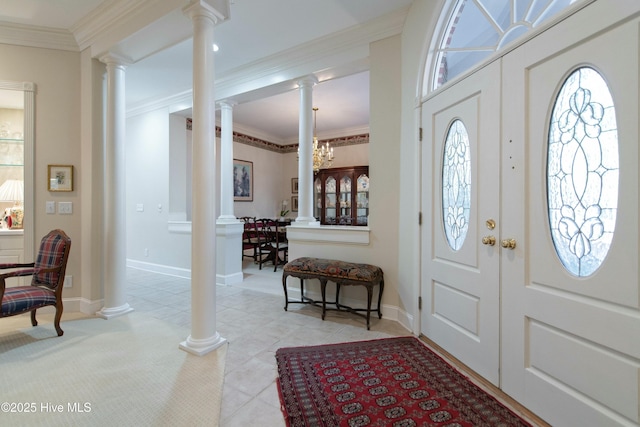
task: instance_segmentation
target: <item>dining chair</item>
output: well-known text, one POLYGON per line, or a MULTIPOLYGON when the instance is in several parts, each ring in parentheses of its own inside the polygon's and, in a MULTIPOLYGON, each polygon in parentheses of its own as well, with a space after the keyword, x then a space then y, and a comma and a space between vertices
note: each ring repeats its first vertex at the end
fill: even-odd
POLYGON ((284 264, 283 260, 286 260, 288 252, 288 243, 286 240, 286 233, 283 227, 279 227, 278 222, 272 219, 266 218, 256 220, 258 231, 258 257, 259 269, 262 269, 262 265, 269 262, 273 262, 275 272, 279 264, 284 264))
POLYGON ((254 217, 245 216, 240 218, 240 221, 244 223, 244 228, 242 238, 242 260, 245 257, 251 257, 256 263, 257 259, 257 254, 258 240, 256 224, 256 218, 254 217), (248 255, 245 251, 249 250, 253 251, 248 255))
POLYGON ((257 261, 259 265, 259 269, 262 269, 262 265, 271 261, 273 256, 271 243, 273 239, 274 234, 272 229, 274 225, 273 220, 268 218, 260 218, 255 220, 257 233, 257 261))
POLYGON ((279 256, 287 250, 287 244, 283 242, 282 234, 284 230, 278 226, 278 221, 268 218, 256 219, 258 231, 258 264, 260 264, 260 270, 262 270, 262 264, 273 262, 274 267, 273 272, 278 267, 278 263, 283 263, 279 256))
POLYGON ((275 246, 272 242, 272 246, 275 253, 274 256, 274 272, 275 272, 279 264, 282 265, 286 264, 288 260, 288 241, 286 231, 286 227, 287 223, 283 222, 275 221, 275 246), (282 253, 282 258, 279 257, 282 253))

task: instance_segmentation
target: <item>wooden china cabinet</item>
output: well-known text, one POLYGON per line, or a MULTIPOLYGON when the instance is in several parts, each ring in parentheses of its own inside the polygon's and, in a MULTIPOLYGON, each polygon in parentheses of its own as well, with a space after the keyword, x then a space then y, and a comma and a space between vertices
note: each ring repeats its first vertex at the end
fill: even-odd
POLYGON ((362 226, 368 225, 369 205, 369 166, 355 166, 351 167, 324 169, 316 172, 314 178, 314 216, 324 225, 339 225, 362 226))

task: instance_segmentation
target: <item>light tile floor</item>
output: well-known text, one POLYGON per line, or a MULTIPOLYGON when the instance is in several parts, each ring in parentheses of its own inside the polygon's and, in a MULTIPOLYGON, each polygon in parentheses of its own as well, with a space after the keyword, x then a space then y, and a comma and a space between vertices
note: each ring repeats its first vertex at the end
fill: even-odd
MULTIPOLYGON (((229 341, 227 356, 220 425, 224 427, 259 425, 268 427, 285 426, 276 386, 277 371, 275 353, 278 348, 284 347, 313 345, 380 338, 411 334, 397 322, 371 316, 371 330, 367 331, 365 319, 348 313, 331 312, 323 322, 320 308, 301 304, 289 305, 288 311, 284 311, 284 295, 281 282, 282 270, 275 271, 267 266, 260 271, 248 258, 244 263, 244 283, 231 286, 216 286, 217 312, 217 331, 229 341)), ((150 316, 190 328, 190 280, 128 268, 127 273, 128 302, 137 312, 147 312, 150 316)))

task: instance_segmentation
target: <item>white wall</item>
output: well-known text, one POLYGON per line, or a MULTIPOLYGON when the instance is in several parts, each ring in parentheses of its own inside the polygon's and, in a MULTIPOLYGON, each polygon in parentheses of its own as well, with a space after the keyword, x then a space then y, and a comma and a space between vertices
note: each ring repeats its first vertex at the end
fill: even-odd
POLYGON ((398 248, 399 268, 399 285, 398 292, 401 305, 411 312, 415 313, 413 327, 415 333, 419 333, 419 320, 418 301, 420 282, 420 236, 421 230, 418 224, 418 216, 420 211, 425 208, 421 206, 421 144, 418 140, 418 130, 420 126, 420 88, 428 46, 443 4, 444 0, 435 1, 414 1, 407 16, 402 35, 401 57, 402 61, 401 110, 401 135, 399 149, 402 167, 399 172, 400 185, 399 190, 399 203, 402 208, 399 213, 399 238, 402 243, 398 248))
POLYGON ((233 147, 234 159, 253 162, 253 202, 234 202, 234 213, 236 217, 249 216, 260 218, 275 218, 279 215, 281 201, 288 196, 284 183, 285 179, 283 168, 284 161, 283 154, 261 149, 244 144, 235 142, 233 147))
POLYGON ((169 188, 174 172, 170 172, 169 163, 169 122, 170 118, 168 109, 164 108, 128 118, 126 124, 126 139, 127 151, 126 155, 127 191, 126 197, 127 209, 127 259, 143 263, 147 263, 184 269, 190 269, 190 235, 181 233, 169 232, 168 225, 170 217, 169 202, 169 188), (143 211, 137 211, 140 204, 143 211))
POLYGON ((74 165, 74 176, 78 177, 83 167, 81 163, 80 118, 80 52, 74 52, 0 44, 0 72, 2 80, 21 82, 32 82, 36 84, 35 103, 35 129, 34 200, 35 212, 25 212, 25 216, 32 215, 35 221, 34 240, 36 253, 41 238, 52 229, 61 228, 72 238, 72 244, 66 274, 73 276, 73 287, 64 289, 63 298, 79 297, 83 278, 80 269, 81 258, 84 251, 81 239, 80 226, 82 211, 80 201, 85 187, 81 179, 75 179, 73 192, 52 193, 47 190, 47 164, 74 165), (69 201, 73 203, 73 215, 45 214, 45 201, 69 201))

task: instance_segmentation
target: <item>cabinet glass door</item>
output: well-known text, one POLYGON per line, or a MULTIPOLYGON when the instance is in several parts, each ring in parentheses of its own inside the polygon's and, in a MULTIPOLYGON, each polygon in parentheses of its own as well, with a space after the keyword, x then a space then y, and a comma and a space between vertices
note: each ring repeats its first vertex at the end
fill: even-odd
POLYGON ((22 104, 23 92, 0 90, 0 229, 23 229, 24 171, 24 110, 22 104))
POLYGON ((320 178, 316 178, 314 182, 314 217, 319 221, 321 216, 322 208, 322 187, 320 178))
POLYGON ((357 177, 357 185, 356 202, 357 206, 356 217, 357 225, 368 225, 368 217, 369 209, 368 205, 369 199, 369 179, 367 175, 363 174, 357 177))
POLYGON ((339 225, 351 225, 352 221, 351 214, 351 179, 347 176, 343 176, 340 181, 340 210, 339 225))
POLYGON ((331 176, 326 179, 325 184, 325 222, 328 224, 336 224, 336 218, 337 214, 336 207, 337 203, 336 184, 336 179, 331 176))

